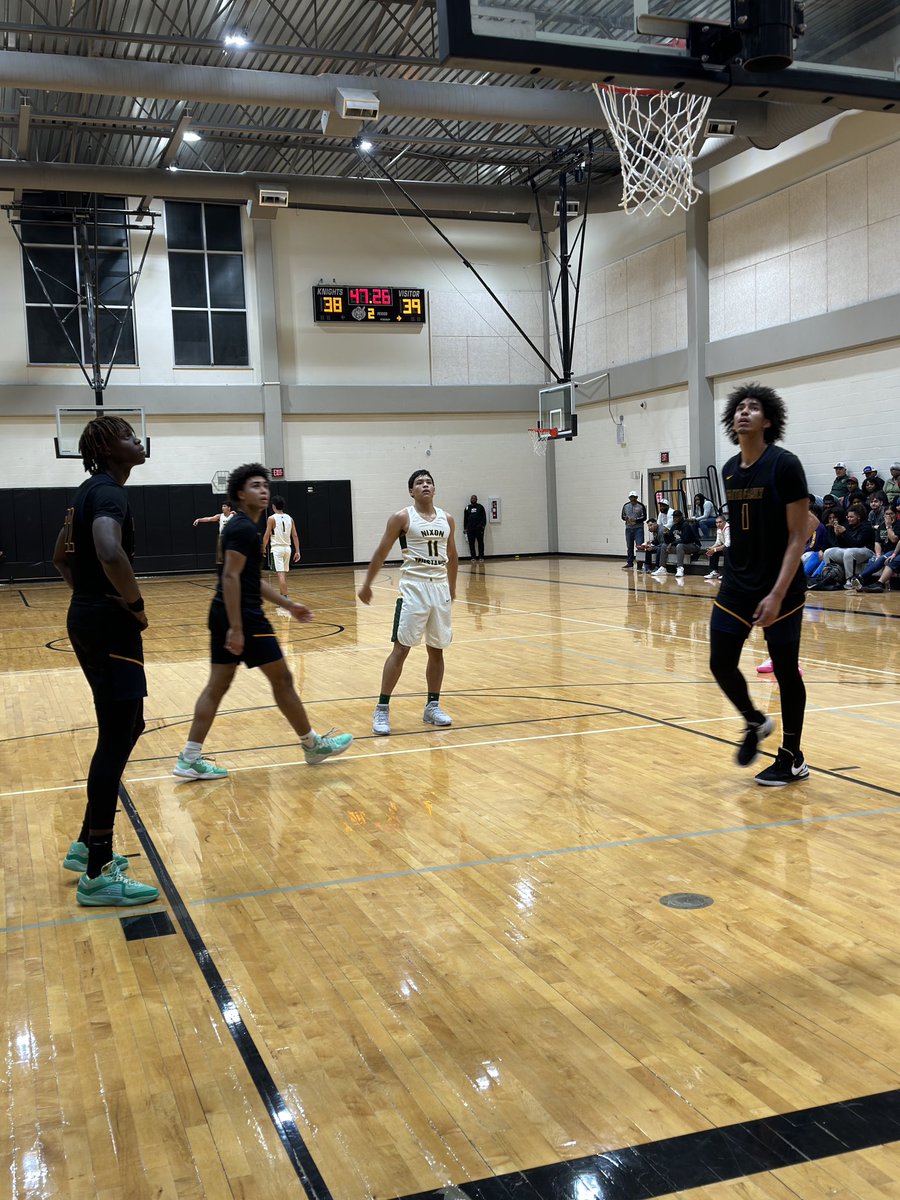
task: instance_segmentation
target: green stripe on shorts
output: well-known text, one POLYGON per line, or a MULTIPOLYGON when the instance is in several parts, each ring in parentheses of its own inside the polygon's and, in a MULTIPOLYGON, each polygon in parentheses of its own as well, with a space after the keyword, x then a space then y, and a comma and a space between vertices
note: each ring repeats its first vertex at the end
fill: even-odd
POLYGON ((396 602, 391 637, 391 641, 396 643, 398 639, 398 631, 403 602, 402 597, 399 597, 396 602))

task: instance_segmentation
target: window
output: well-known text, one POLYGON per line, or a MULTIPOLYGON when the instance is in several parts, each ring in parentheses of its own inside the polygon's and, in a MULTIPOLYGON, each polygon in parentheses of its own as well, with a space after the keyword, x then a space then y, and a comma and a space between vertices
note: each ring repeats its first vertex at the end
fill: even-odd
POLYGON ((179 366, 249 366, 241 225, 241 208, 235 205, 166 201, 166 225, 175 353, 175 364, 179 366))
POLYGON ((136 365, 133 315, 129 308, 131 293, 131 271, 125 198, 77 193, 25 191, 22 200, 20 235, 22 239, 29 363, 47 365, 92 364, 86 284, 93 285, 100 305, 98 331, 101 365, 109 365, 114 351, 116 365, 136 365))

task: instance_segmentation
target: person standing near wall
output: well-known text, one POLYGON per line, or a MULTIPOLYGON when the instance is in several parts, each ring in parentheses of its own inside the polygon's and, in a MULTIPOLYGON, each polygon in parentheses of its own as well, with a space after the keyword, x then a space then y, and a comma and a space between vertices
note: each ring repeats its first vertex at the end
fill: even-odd
POLYGON ((293 563, 299 563, 301 558, 298 535, 296 525, 291 516, 284 511, 285 501, 281 496, 275 496, 271 502, 275 512, 268 518, 262 546, 264 557, 270 544, 273 564, 279 583, 279 591, 282 596, 287 596, 287 574, 290 563, 290 549, 292 541, 294 546, 293 563))
POLYGON ((464 512, 464 532, 467 538, 469 545, 471 561, 484 560, 484 536, 487 520, 485 508, 478 501, 477 494, 472 494, 469 503, 464 512))
POLYGON ((623 568, 627 570, 636 565, 635 552, 635 547, 644 543, 644 526, 647 516, 646 507, 638 500, 638 492, 633 489, 628 492, 628 500, 621 510, 621 518, 625 525, 625 537, 627 558, 623 568))
POLYGON ((144 446, 126 421, 105 415, 90 422, 81 434, 78 449, 90 478, 79 487, 56 542, 52 562, 72 591, 66 628, 80 666, 91 688, 98 725, 97 741, 88 772, 86 809, 78 839, 71 844, 62 866, 80 875, 75 898, 81 906, 135 906, 157 900, 159 888, 139 882, 128 875, 128 859, 113 853, 112 842, 121 776, 132 750, 144 728, 143 699, 147 694, 141 633, 149 624, 133 568, 134 524, 124 487, 132 469, 145 461, 144 446))

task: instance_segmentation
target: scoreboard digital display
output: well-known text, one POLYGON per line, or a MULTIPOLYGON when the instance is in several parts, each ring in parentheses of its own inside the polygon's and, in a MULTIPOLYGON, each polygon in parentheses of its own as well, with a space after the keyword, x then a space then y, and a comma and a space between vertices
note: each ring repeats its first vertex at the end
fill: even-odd
POLYGON ((372 323, 393 323, 424 324, 426 319, 425 302, 425 288, 348 285, 320 285, 313 286, 314 320, 318 323, 345 322, 361 325, 372 323))

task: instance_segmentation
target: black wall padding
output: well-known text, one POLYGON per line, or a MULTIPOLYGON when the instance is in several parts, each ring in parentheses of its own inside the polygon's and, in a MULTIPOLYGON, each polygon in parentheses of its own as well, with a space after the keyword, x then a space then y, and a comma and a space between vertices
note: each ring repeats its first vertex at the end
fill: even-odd
MULTIPOLYGON (((225 497, 213 495, 208 484, 179 484, 147 487, 128 485, 127 490, 135 524, 135 567, 137 574, 167 574, 211 570, 215 567, 218 524, 191 525, 195 517, 217 514, 225 497)), ((75 488, 37 488, 33 489, 0 489, 0 547, 7 555, 0 567, 0 579, 26 580, 59 578, 52 564, 53 548, 75 488)), ((286 500, 286 510, 297 522, 303 566, 354 562, 350 480, 306 481, 274 480, 271 490, 286 500)))

